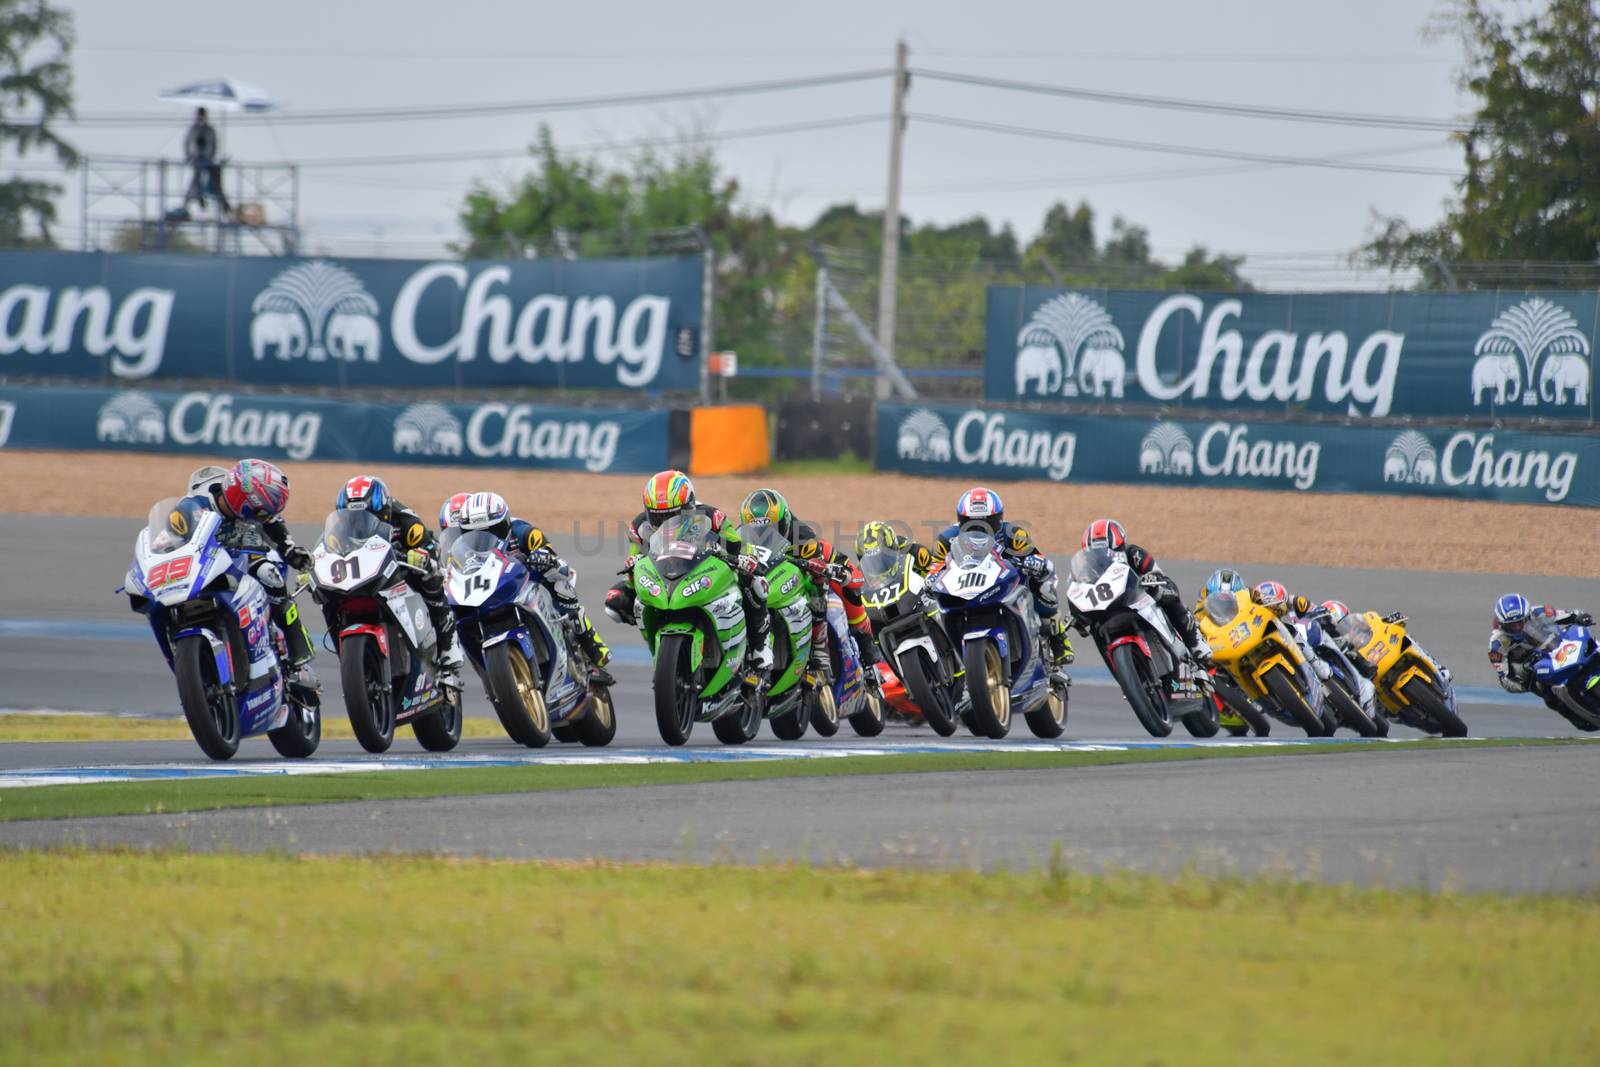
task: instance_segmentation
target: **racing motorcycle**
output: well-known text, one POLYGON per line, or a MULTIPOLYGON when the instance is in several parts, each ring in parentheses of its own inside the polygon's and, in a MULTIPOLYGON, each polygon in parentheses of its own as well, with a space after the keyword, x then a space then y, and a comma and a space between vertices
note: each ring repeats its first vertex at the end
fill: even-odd
POLYGON ((1458 713, 1450 674, 1408 635, 1405 615, 1397 613, 1382 617, 1375 612, 1350 613, 1337 624, 1338 635, 1360 670, 1374 681, 1379 700, 1395 717, 1408 726, 1449 737, 1465 737, 1469 731, 1458 713))
POLYGON ((1313 666, 1324 683, 1327 701, 1342 724, 1351 728, 1364 737, 1383 737, 1389 734, 1389 721, 1387 715, 1377 707, 1375 687, 1355 666, 1338 643, 1325 632, 1317 616, 1296 627, 1303 651, 1308 650, 1314 658, 1313 666))
POLYGON ((746 693, 739 674, 747 647, 744 608, 738 581, 708 516, 695 512, 672 517, 652 532, 644 553, 633 560, 632 569, 642 633, 654 657, 653 692, 658 730, 668 746, 686 744, 695 723, 710 721, 717 738, 725 744, 740 744, 755 738, 765 713, 762 692, 746 693))
POLYGON ((1330 736, 1338 722, 1327 708, 1322 684, 1286 623, 1247 596, 1224 589, 1208 594, 1196 619, 1217 668, 1228 673, 1247 699, 1258 701, 1267 712, 1282 721, 1303 728, 1308 736, 1330 736))
POLYGON ((397 725, 409 723, 420 745, 433 752, 455 749, 461 737, 463 715, 460 690, 438 683, 437 639, 425 601, 409 580, 418 570, 396 554, 391 543, 392 528, 369 511, 332 511, 312 552, 313 595, 331 611, 330 633, 338 657, 346 712, 358 742, 367 752, 382 753, 392 746, 397 725))
POLYGON ((1071 560, 1066 596, 1078 626, 1091 637, 1142 726, 1155 738, 1171 734, 1175 718, 1181 720, 1189 733, 1200 738, 1214 736, 1220 729, 1219 709, 1209 693, 1209 676, 1194 671, 1192 660, 1166 616, 1131 568, 1124 552, 1102 547, 1079 550, 1071 560))
POLYGON ((1600 731, 1600 648, 1588 628, 1567 619, 1553 619, 1540 615, 1529 619, 1525 633, 1527 644, 1514 646, 1513 654, 1528 655, 1531 665, 1531 688, 1549 703, 1575 727, 1586 732, 1600 731))
MULTIPOLYGON (((207 756, 218 761, 232 758, 243 738, 265 732, 275 751, 288 758, 307 758, 317 750, 321 737, 321 701, 315 691, 286 683, 287 646, 283 634, 273 621, 267 591, 249 571, 250 554, 226 549, 215 539, 223 519, 197 498, 167 498, 154 505, 136 541, 133 562, 119 591, 128 593, 133 610, 145 615, 176 679, 181 706, 194 739, 207 756)), ((296 618, 292 598, 288 618, 296 618)), ((274 552, 267 559, 282 565, 274 552)))
POLYGON ((933 623, 928 609, 934 605, 928 582, 916 569, 911 554, 883 545, 866 552, 858 562, 863 576, 862 596, 883 661, 879 674, 885 699, 895 705, 900 689, 907 697, 901 710, 923 720, 941 736, 952 736, 957 726, 957 707, 964 697, 964 687, 953 666, 961 660, 944 628, 933 623))
POLYGON ((812 647, 812 615, 808 599, 817 592, 811 577, 800 569, 789 555, 790 542, 770 523, 751 524, 740 527, 741 552, 755 556, 766 588, 766 604, 771 615, 774 661, 765 693, 765 713, 778 739, 799 740, 810 725, 823 737, 836 735, 841 717, 846 718, 859 736, 875 736, 883 730, 883 707, 866 682, 854 640, 847 633, 841 601, 828 591, 829 669, 821 684, 809 688, 803 683, 812 647), (835 621, 846 630, 842 637, 835 629, 835 621))
POLYGON ((595 747, 608 745, 616 734, 616 715, 608 688, 591 682, 594 667, 578 638, 581 622, 558 611, 549 590, 526 565, 506 551, 504 542, 490 531, 451 528, 441 541, 440 552, 445 561, 446 596, 457 621, 457 638, 467 659, 483 679, 488 698, 510 739, 531 748, 545 747, 552 739, 595 747))
POLYGON ((1065 674, 1048 668, 1033 597, 1020 570, 1002 556, 989 529, 978 523, 967 523, 959 532, 943 566, 930 582, 949 640, 960 641, 967 693, 966 724, 975 735, 999 739, 1009 733, 1014 712, 1020 712, 1036 737, 1057 738, 1065 731, 1069 682, 1065 674))

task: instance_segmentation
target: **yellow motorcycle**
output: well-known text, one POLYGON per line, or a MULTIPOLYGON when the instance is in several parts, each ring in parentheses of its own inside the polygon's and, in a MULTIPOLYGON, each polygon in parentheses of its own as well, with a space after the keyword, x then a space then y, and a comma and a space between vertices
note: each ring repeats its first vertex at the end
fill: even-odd
POLYGON ((1407 634, 1406 617, 1398 612, 1384 617, 1375 612, 1350 613, 1335 625, 1340 638, 1355 665, 1374 682, 1378 698, 1390 714, 1411 727, 1448 737, 1465 737, 1469 731, 1458 713, 1450 674, 1407 634))
POLYGON ((1229 675, 1248 699, 1260 701, 1265 710, 1286 722, 1303 728, 1309 736, 1331 736, 1337 724, 1325 708, 1323 687, 1282 620, 1247 596, 1224 589, 1207 595, 1196 621, 1211 650, 1214 665, 1229 675))

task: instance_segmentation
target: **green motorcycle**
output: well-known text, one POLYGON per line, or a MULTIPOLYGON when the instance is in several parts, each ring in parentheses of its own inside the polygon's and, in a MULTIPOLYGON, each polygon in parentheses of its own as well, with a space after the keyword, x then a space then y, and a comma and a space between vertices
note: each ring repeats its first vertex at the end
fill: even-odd
POLYGON ((808 601, 813 590, 812 581, 787 554, 791 544, 774 525, 766 523, 741 526, 742 553, 756 556, 766 588, 765 599, 771 616, 774 660, 766 690, 766 717, 771 720, 773 732, 780 740, 797 740, 804 735, 813 716, 817 695, 802 684, 811 651, 812 617, 808 601))
POLYGON ((741 744, 755 738, 764 714, 760 694, 747 698, 738 675, 747 649, 744 610, 738 579, 708 516, 696 512, 675 516, 653 532, 644 553, 632 566, 633 583, 642 612, 641 630, 654 658, 653 691, 658 728, 665 743, 674 746, 686 744, 695 722, 711 722, 718 739, 726 744, 741 744))

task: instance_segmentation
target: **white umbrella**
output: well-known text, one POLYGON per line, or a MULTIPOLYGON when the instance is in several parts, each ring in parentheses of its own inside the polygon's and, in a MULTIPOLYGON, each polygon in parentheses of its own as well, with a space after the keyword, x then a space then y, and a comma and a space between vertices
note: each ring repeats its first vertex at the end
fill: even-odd
POLYGON ((192 83, 178 88, 166 90, 159 94, 159 100, 186 106, 205 106, 227 111, 241 111, 252 113, 274 111, 280 106, 278 101, 263 89, 229 78, 221 78, 192 83))

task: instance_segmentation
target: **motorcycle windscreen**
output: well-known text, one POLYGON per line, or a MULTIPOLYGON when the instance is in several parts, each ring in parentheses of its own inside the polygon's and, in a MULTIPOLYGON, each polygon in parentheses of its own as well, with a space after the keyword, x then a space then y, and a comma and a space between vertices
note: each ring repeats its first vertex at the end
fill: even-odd
POLYGON ((1207 594, 1204 605, 1204 610, 1208 618, 1218 626, 1226 626, 1239 615, 1238 596, 1230 590, 1223 589, 1207 594))
POLYGON ((689 572, 700 558, 709 553, 712 539, 715 535, 710 518, 698 511, 672 517, 652 533, 648 547, 649 556, 663 577, 670 581, 681 577, 689 572))
POLYGON ((904 578, 906 554, 887 548, 871 549, 859 559, 859 567, 863 576, 863 598, 875 602, 891 602, 899 597, 904 578))
POLYGON ((993 533, 985 526, 976 522, 969 522, 961 528, 952 546, 950 554, 959 561, 978 560, 996 551, 996 543, 993 533))
POLYGON ((391 539, 392 528, 369 511, 336 511, 327 516, 320 542, 331 553, 342 557, 358 550, 374 537, 378 537, 387 542, 391 539))
POLYGON ((1069 576, 1071 581, 1088 584, 1096 583, 1118 559, 1118 554, 1105 547, 1082 549, 1075 553, 1069 565, 1069 576))
POLYGON ((1561 642, 1562 635, 1547 615, 1540 614, 1530 616, 1525 623, 1522 635, 1532 647, 1540 649, 1552 648, 1561 642))
POLYGON ((1370 623, 1363 615, 1352 612, 1348 614, 1337 624, 1337 630, 1349 647, 1360 650, 1371 644, 1373 640, 1373 631, 1370 623))
POLYGON ((738 533, 743 543, 743 551, 755 555, 763 566, 771 566, 781 561, 790 548, 790 543, 771 522, 745 524, 739 527, 738 533))
POLYGON ((500 548, 501 541, 491 532, 485 530, 453 532, 457 535, 449 538, 446 557, 451 568, 464 574, 476 573, 500 548))
POLYGON ((169 497, 158 502, 152 507, 147 520, 148 543, 149 551, 154 554, 168 554, 188 544, 208 510, 198 499, 169 497))

